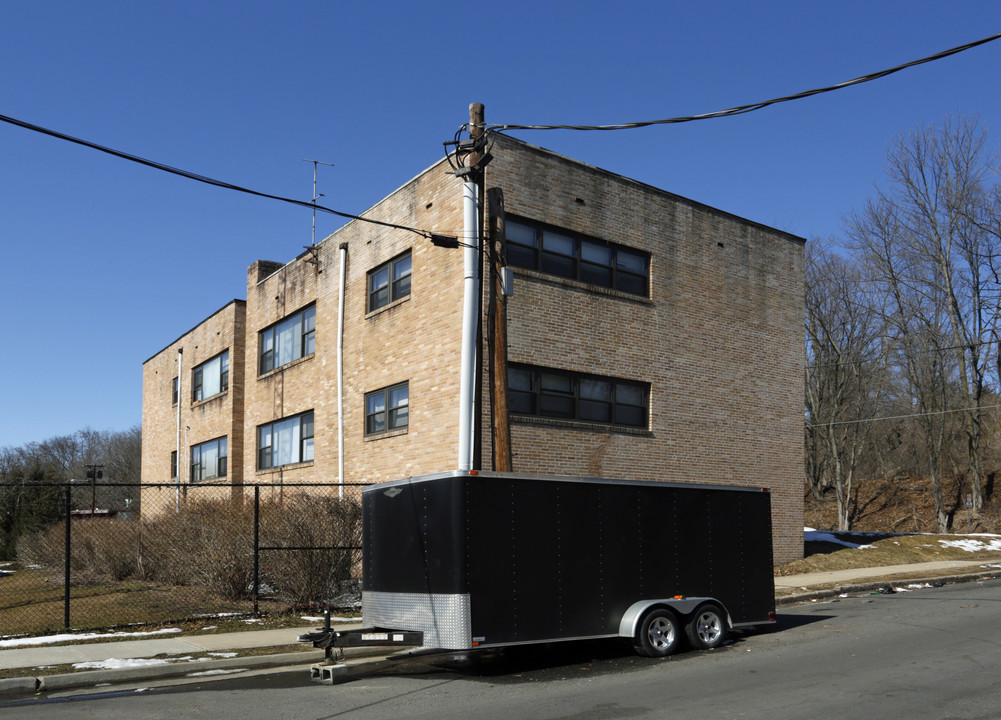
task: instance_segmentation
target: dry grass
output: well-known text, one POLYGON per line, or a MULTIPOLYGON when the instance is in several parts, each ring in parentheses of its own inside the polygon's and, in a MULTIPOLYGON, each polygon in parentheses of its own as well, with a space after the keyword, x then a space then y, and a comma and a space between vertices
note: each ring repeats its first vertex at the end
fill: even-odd
POLYGON ((938 540, 957 540, 957 535, 945 535, 921 534, 884 537, 876 536, 866 543, 874 546, 865 548, 845 548, 831 551, 835 546, 820 547, 819 545, 807 549, 808 555, 802 559, 777 567, 775 574, 782 576, 804 573, 871 567, 877 567, 935 561, 978 560, 1001 561, 1001 552, 993 551, 970 552, 960 548, 943 546, 938 540))
MULTIPOLYGON (((154 627, 164 624, 179 626, 187 619, 193 625, 209 623, 196 618, 223 613, 249 615, 253 609, 251 601, 223 603, 219 597, 198 586, 175 586, 136 582, 106 582, 71 587, 70 626, 74 629, 100 629, 133 625, 154 627)), ((11 574, 0 576, 0 634, 37 635, 64 631, 64 587, 49 571, 38 569, 19 569, 11 574)), ((263 601, 260 606, 263 613, 278 614, 289 609, 287 604, 263 601)), ((226 618, 212 617, 212 625, 226 625, 226 618)), ((232 629, 248 629, 244 626, 232 629)))

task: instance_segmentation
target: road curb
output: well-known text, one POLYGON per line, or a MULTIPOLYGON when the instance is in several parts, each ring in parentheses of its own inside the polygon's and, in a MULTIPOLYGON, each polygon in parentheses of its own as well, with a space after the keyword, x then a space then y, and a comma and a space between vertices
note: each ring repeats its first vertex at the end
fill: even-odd
POLYGON ((12 678, 0 679, 0 697, 11 695, 22 695, 35 693, 39 684, 39 680, 34 677, 21 677, 17 678, 12 678))
POLYGON ((184 676, 195 676, 213 671, 219 673, 275 667, 301 665, 307 668, 312 664, 324 660, 323 651, 241 657, 195 662, 188 661, 154 666, 86 671, 44 676, 0 679, 0 696, 34 694, 107 684, 114 684, 184 676))
MULTIPOLYGON (((221 674, 269 668, 302 666, 305 673, 309 672, 312 665, 323 662, 327 657, 323 650, 309 651, 211 660, 198 662, 187 662, 142 667, 80 671, 55 675, 0 679, 0 697, 21 696, 80 688, 92 688, 98 685, 128 683, 187 676, 195 677, 205 673, 221 674)), ((348 661, 386 655, 386 648, 375 647, 347 648, 344 655, 348 661)))

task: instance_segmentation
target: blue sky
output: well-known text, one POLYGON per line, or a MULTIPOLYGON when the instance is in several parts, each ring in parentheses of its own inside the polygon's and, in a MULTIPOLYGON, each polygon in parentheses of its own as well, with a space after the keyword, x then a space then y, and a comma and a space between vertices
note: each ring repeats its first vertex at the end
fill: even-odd
MULTIPOLYGON (((843 0, 837 3, 790 2, 521 2, 199 2, 10 0, 0 4, 0 113, 231 183, 308 201, 312 192, 312 158, 336 164, 319 170, 323 204, 352 214, 362 211, 438 159, 474 100, 485 103, 487 122, 597 124, 626 122, 708 112, 846 80, 1001 32, 1001 4, 995 1, 843 0)), ((233 298, 245 297, 246 267, 259 258, 288 262, 310 242, 310 210, 199 184, 0 122, 0 235, 5 351, 0 353, 0 448, 82 429, 123 430, 141 421, 142 362, 233 298)), ((727 119, 608 133, 557 131, 513 133, 530 142, 806 238, 839 236, 844 215, 863 204, 881 179, 886 148, 895 136, 958 114, 978 114, 996 149, 1001 125, 1000 41, 872 83, 727 119)), ((336 230, 341 221, 319 214, 317 238, 336 230)))

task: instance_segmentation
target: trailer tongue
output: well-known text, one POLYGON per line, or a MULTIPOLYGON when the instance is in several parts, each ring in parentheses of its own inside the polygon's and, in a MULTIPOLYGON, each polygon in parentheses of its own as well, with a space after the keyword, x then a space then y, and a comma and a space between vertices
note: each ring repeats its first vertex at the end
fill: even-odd
POLYGON ((363 631, 344 632, 325 629, 300 638, 326 648, 365 645, 415 645, 447 651, 590 638, 630 637, 637 652, 649 656, 669 655, 686 641, 694 648, 717 647, 733 627, 774 621, 770 495, 760 488, 465 471, 454 471, 368 486, 363 493, 363 631))

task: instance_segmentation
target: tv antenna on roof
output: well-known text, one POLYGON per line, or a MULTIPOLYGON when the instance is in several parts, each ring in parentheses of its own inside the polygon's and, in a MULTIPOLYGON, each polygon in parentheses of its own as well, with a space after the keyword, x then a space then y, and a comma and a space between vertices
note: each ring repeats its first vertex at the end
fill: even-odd
POLYGON ((317 166, 321 164, 332 167, 334 164, 316 160, 302 159, 306 162, 312 162, 314 166, 313 177, 313 194, 311 202, 313 206, 312 219, 312 227, 311 246, 315 245, 315 229, 316 207, 316 201, 320 198, 325 196, 322 193, 318 195, 316 189, 317 183, 317 166))

